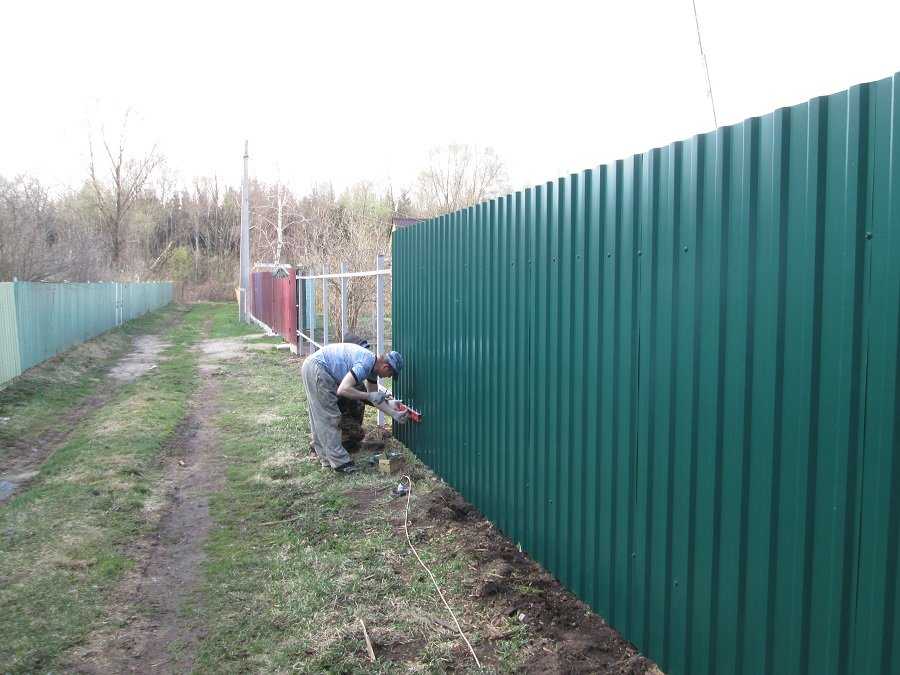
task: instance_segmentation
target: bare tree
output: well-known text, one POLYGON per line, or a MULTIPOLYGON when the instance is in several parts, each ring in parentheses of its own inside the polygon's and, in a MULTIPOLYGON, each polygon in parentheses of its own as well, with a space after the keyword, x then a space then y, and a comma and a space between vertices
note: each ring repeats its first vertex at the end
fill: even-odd
POLYGON ((19 279, 25 281, 82 280, 99 279, 102 273, 98 268, 96 250, 89 214, 79 207, 79 195, 73 194, 53 200, 47 190, 36 178, 21 176, 10 182, 0 177, 0 280, 19 279))
POLYGON ((507 190, 507 178, 504 163, 491 148, 480 149, 469 145, 452 144, 448 146, 432 149, 429 158, 429 166, 419 173, 416 194, 419 210, 424 216, 433 216, 467 207, 503 193, 507 190))
POLYGON ((252 236, 260 240, 255 246, 256 254, 264 260, 270 260, 278 265, 282 263, 287 237, 308 219, 299 211, 296 200, 289 190, 278 180, 273 186, 263 190, 263 204, 252 211, 251 223, 252 236))
POLYGON ((122 255, 128 214, 155 168, 161 163, 162 159, 155 146, 142 158, 131 158, 126 152, 128 114, 126 113, 120 133, 117 147, 112 149, 104 134, 100 133, 105 157, 103 161, 109 178, 108 182, 104 182, 101 177, 102 170, 95 158, 93 139, 89 138, 90 162, 90 182, 93 189, 103 231, 109 241, 113 264, 119 263, 122 255))
MULTIPOLYGON (((296 231, 286 241, 287 255, 310 271, 319 271, 324 267, 335 273, 344 261, 354 270, 372 269, 376 255, 390 250, 391 215, 395 206, 391 193, 379 197, 370 183, 362 182, 349 188, 337 199, 330 185, 318 186, 300 202, 299 207, 303 220, 302 235, 296 231)), ((374 300, 375 282, 373 278, 350 278, 348 282, 347 304, 349 331, 374 339, 371 326, 362 326, 362 319, 374 300)), ((331 318, 332 325, 340 325, 339 281, 332 280, 329 284, 331 318)))
POLYGON ((49 279, 58 269, 58 264, 54 259, 57 251, 51 250, 57 237, 55 212, 45 190, 36 179, 20 177, 10 183, 0 177, 0 279, 18 278, 22 280, 39 281, 49 279))

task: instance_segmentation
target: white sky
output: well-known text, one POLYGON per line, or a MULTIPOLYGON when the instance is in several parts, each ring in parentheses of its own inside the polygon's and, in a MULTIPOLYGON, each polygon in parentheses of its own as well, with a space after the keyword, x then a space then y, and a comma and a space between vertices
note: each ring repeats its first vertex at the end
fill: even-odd
MULTIPOLYGON (((690 0, 593 2, 499 2, 458 0, 398 2, 126 2, 7 0, 0 12, 0 174, 32 173, 57 188, 79 184, 86 174, 88 129, 104 126, 115 137, 125 108, 133 109, 131 128, 138 149, 156 142, 181 180, 215 173, 234 184, 239 182, 243 138, 250 140, 251 172, 262 180, 280 179, 303 192, 315 181, 332 180, 338 189, 359 179, 410 186, 431 146, 453 142, 493 146, 507 163, 513 188, 537 183, 708 130, 713 126, 696 39, 690 0)), ((826 2, 696 0, 721 124, 725 124, 900 71, 900 1, 826 2)))

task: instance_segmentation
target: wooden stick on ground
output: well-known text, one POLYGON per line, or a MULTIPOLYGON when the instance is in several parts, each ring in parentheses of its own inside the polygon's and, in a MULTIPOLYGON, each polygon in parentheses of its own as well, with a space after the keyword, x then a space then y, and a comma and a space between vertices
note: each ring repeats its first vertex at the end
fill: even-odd
POLYGON ((302 518, 304 514, 300 514, 283 520, 281 520, 266 522, 261 523, 261 525, 266 526, 286 523, 294 521, 302 518))
POLYGON ((370 661, 375 662, 375 656, 372 644, 366 628, 366 626, 362 618, 360 616, 359 620, 363 631, 367 649, 370 661))

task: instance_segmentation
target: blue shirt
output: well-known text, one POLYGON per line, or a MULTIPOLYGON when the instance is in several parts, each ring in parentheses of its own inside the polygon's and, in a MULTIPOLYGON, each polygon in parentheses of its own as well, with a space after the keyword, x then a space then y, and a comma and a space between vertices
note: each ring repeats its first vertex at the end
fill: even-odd
POLYGON ((339 385, 348 372, 352 372, 358 385, 366 379, 375 379, 373 371, 376 358, 372 352, 356 344, 350 343, 338 343, 328 345, 318 350, 310 357, 323 365, 325 369, 339 385))

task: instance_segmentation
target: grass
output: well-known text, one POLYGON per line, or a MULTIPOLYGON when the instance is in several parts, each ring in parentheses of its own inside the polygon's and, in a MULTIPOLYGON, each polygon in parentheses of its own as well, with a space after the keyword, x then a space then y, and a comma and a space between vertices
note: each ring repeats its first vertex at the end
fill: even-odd
MULTIPOLYGON (((122 330, 123 335, 169 325, 164 337, 171 343, 157 369, 118 390, 108 404, 82 420, 64 445, 44 464, 30 488, 13 498, 0 512, 0 636, 0 660, 6 672, 30 672, 50 669, 67 649, 82 640, 103 611, 108 593, 132 562, 125 552, 126 546, 152 526, 142 512, 160 478, 159 457, 176 426, 185 414, 186 404, 197 383, 196 354, 189 349, 198 337, 205 313, 202 309, 189 312, 173 323, 175 309, 152 316, 122 330)), ((22 395, 17 413, 42 425, 44 415, 34 412, 33 399, 22 395)), ((67 396, 55 398, 57 410, 85 393, 73 383, 67 396)), ((85 372, 96 378, 106 369, 107 363, 85 364, 85 372)))
POLYGON ((241 323, 237 320, 238 314, 237 305, 233 303, 199 303, 194 307, 204 307, 212 314, 211 337, 221 338, 236 337, 247 335, 258 335, 262 332, 258 326, 241 323))
MULTIPOLYGON (((218 411, 213 420, 227 477, 224 488, 210 498, 214 526, 207 544, 201 593, 185 598, 181 613, 204 634, 194 663, 196 672, 436 672, 466 669, 472 664, 429 580, 409 551, 402 530, 404 499, 390 500, 389 491, 398 480, 368 471, 344 478, 305 459, 308 442, 305 404, 296 359, 284 351, 250 351, 245 358, 217 364, 218 411), (358 618, 364 619, 379 656, 373 665, 367 658, 358 618)), ((31 486, 0 509, 0 663, 4 672, 52 671, 66 666, 70 650, 106 620, 111 591, 133 563, 128 547, 159 524, 147 513, 161 498, 161 458, 199 383, 198 354, 192 347, 204 333, 218 339, 260 332, 236 322, 234 304, 197 304, 188 313, 147 318, 146 329, 166 327, 165 339, 171 344, 157 368, 115 392, 106 405, 83 419, 66 442, 44 466, 31 486)), ((504 638, 487 641, 491 610, 471 598, 473 557, 454 528, 423 529, 415 525, 437 480, 415 459, 409 456, 414 488, 412 534, 473 642, 498 671, 512 671, 519 665, 527 631, 511 617, 495 628, 504 638)), ((83 370, 86 378, 97 377, 109 366, 99 360, 83 370)), ((16 408, 16 415, 29 415, 35 395, 16 408)), ((46 423, 35 413, 35 424, 46 423)))
POLYGON ((65 413, 99 391, 100 387, 107 383, 105 375, 114 363, 130 349, 132 338, 136 335, 159 332, 166 326, 177 320, 183 310, 175 306, 170 306, 164 310, 153 312, 105 333, 94 339, 76 346, 27 371, 0 389, 0 460, 16 440, 28 442, 38 438, 54 426, 65 413))
MULTIPOLYGON (((253 353, 247 360, 226 365, 220 392, 221 412, 216 420, 222 451, 229 463, 227 485, 211 504, 216 524, 208 546, 206 586, 202 606, 195 607, 195 619, 209 630, 195 664, 198 672, 396 672, 399 666, 426 673, 467 666, 470 658, 455 632, 441 625, 449 620, 430 582, 409 552, 402 530, 404 500, 389 500, 389 490, 398 480, 371 471, 343 478, 305 459, 308 442, 305 403, 295 365, 288 367, 284 353, 253 353), (375 664, 368 662, 358 618, 363 617, 380 656, 375 664), (380 493, 363 508, 357 506, 361 496, 380 488, 380 493)), ((469 605, 470 557, 465 553, 448 557, 447 550, 465 547, 449 533, 437 533, 418 547, 451 601, 474 626, 487 621, 481 608, 469 605)), ((524 630, 512 630, 511 637, 496 644, 497 668, 504 671, 516 668, 524 630)), ((435 485, 435 479, 414 459, 415 502, 435 485)), ((470 639, 476 642, 482 637, 477 629, 470 629, 470 639)))

